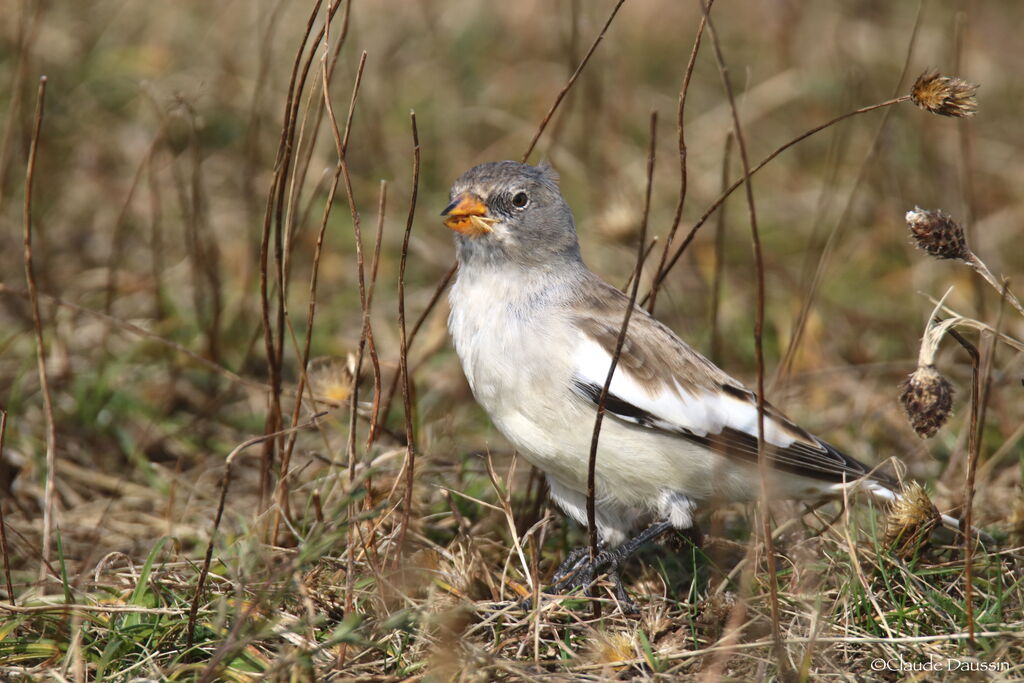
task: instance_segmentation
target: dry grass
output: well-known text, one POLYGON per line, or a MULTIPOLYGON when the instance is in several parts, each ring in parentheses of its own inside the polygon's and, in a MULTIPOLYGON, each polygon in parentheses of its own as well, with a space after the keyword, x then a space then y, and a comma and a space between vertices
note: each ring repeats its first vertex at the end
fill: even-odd
MULTIPOLYGON (((1024 267, 1019 73, 1024 59, 1016 34, 1024 9, 1008 0, 959 11, 960 3, 851 3, 715 4, 711 14, 737 101, 734 121, 707 36, 687 75, 701 4, 625 2, 590 54, 617 3, 375 2, 126 3, 99 0, 88 3, 11 2, 0 32, 0 235, 0 407, 5 413, 0 469, 4 577, 0 603, 0 679, 52 680, 627 679, 903 678, 912 671, 872 672, 872 663, 1008 665, 978 677, 1021 678, 1024 653, 1022 526, 1022 321, 993 272, 1017 281, 1024 267), (452 274, 450 238, 435 218, 452 179, 475 162, 520 157, 529 146, 559 169, 590 267, 616 283, 632 278, 644 205, 649 112, 671 121, 679 100, 686 103, 685 138, 661 124, 647 233, 658 237, 640 281, 641 300, 681 244, 689 245, 659 286, 658 315, 692 343, 752 385, 757 375, 753 330, 756 296, 748 221, 736 195, 722 226, 688 234, 741 172, 722 165, 726 137, 741 130, 757 181, 753 186, 765 268, 763 347, 767 398, 851 454, 876 464, 895 457, 941 511, 959 511, 974 485, 973 521, 997 540, 973 552, 968 590, 961 539, 917 533, 935 522, 927 501, 897 534, 870 505, 771 506, 776 581, 771 583, 755 508, 732 506, 706 512, 707 543, 699 552, 673 540, 645 552, 624 577, 642 612, 625 618, 606 590, 599 618, 583 599, 544 599, 520 608, 585 534, 547 506, 539 479, 508 448, 473 401, 447 341, 441 283, 452 274), (899 381, 914 370, 925 317, 950 285, 947 316, 977 345, 979 411, 971 411, 972 359, 948 340, 931 358, 956 389, 952 417, 928 440, 918 438, 898 403, 899 381), (980 270, 914 250, 902 217, 917 204, 954 214, 980 270), (981 85, 976 115, 967 122, 934 116, 910 104, 914 77, 933 68, 981 85), (30 198, 25 192, 38 79, 49 77, 30 198), (316 425, 238 448, 254 437, 305 422, 324 409, 316 425), (31 210, 32 282, 25 280, 25 207, 31 210), (418 126, 418 198, 414 192, 410 109, 418 126), (407 403, 399 371, 402 340, 409 346, 407 403), (52 394, 53 434, 49 435, 40 365, 52 394), (563 98, 538 139, 534 135, 558 98, 563 98), (398 325, 400 270, 406 325, 398 325)), ((975 110, 962 83, 952 105, 928 90, 932 109, 975 110)))

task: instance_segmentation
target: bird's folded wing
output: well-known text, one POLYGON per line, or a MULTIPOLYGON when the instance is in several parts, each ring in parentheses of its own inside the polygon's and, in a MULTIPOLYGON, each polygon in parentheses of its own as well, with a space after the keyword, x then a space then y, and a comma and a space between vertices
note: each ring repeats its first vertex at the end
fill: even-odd
MULTIPOLYGON (((756 464, 758 456, 758 413, 755 395, 688 346, 667 328, 638 308, 634 313, 605 404, 606 411, 621 420, 697 443, 725 457, 756 464)), ((839 483, 852 481, 869 473, 867 467, 802 429, 767 404, 764 418, 765 452, 775 469, 819 480, 839 483)), ((606 380, 621 323, 611 310, 596 311, 591 307, 575 319, 581 335, 573 354, 574 372, 571 389, 578 397, 596 405, 606 380)))

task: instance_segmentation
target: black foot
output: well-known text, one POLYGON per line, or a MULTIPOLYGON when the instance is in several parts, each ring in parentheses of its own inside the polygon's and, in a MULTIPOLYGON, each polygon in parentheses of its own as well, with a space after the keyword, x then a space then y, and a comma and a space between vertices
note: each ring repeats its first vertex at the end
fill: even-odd
MULTIPOLYGON (((596 556, 591 559, 588 547, 579 548, 571 552, 555 572, 552 585, 544 592, 559 594, 567 594, 580 589, 589 597, 595 582, 604 573, 612 583, 615 596, 624 613, 635 613, 639 611, 637 606, 628 596, 621 580, 620 570, 625 560, 644 544, 656 538, 673 527, 670 522, 662 521, 651 526, 632 539, 613 549, 608 549, 607 544, 602 543, 596 556)), ((531 601, 527 601, 524 606, 528 609, 531 601)))
POLYGON ((613 584, 616 596, 623 604, 623 609, 627 611, 635 611, 636 607, 628 598, 621 580, 619 570, 626 556, 616 550, 602 550, 591 560, 588 548, 581 548, 571 554, 555 574, 554 581, 548 592, 559 594, 568 594, 582 588, 585 595, 591 596, 594 583, 601 574, 606 574, 613 584))

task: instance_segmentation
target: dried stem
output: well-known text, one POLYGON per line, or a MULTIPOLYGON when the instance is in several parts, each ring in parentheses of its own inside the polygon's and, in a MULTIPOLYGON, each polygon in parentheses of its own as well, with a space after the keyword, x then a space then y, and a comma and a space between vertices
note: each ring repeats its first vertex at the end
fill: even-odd
POLYGON ((971 408, 968 438, 968 462, 965 489, 965 507, 962 528, 965 557, 965 586, 964 594, 969 646, 974 647, 975 623, 973 605, 973 553, 974 549, 973 510, 974 483, 978 456, 980 452, 980 354, 975 346, 954 329, 950 328, 949 333, 969 354, 972 365, 971 408))
POLYGON ((1013 306, 1017 312, 1024 316, 1024 307, 1018 298, 1010 291, 1005 282, 1001 284, 998 279, 994 276, 985 263, 972 252, 969 252, 965 262, 972 268, 987 282, 1001 294, 1002 298, 1013 306))
MULTIPOLYGON (((722 353, 719 324, 719 313, 724 263, 725 222, 726 211, 724 205, 717 215, 714 240, 714 267, 709 318, 710 336, 709 349, 710 359, 716 363, 720 362, 722 353)), ((731 132, 726 136, 723 154, 721 184, 723 192, 727 185, 731 159, 732 144, 734 137, 731 132)))
POLYGON ((46 473, 44 493, 42 560, 39 577, 41 581, 46 575, 46 566, 50 557, 50 548, 54 522, 56 467, 56 431, 52 400, 46 372, 45 350, 38 292, 34 269, 32 243, 32 195, 39 140, 43 120, 47 79, 44 75, 39 81, 33 127, 26 172, 24 206, 24 268, 27 288, 31 305, 36 350, 37 368, 46 422, 46 447, 45 455, 46 473))
POLYGON ((411 385, 408 366, 408 341, 406 331, 405 308, 405 272, 408 256, 409 242, 414 219, 417 200, 420 168, 420 146, 415 111, 410 111, 410 117, 413 147, 412 184, 409 210, 403 240, 400 260, 398 286, 398 315, 400 342, 399 370, 402 386, 406 442, 406 460, 404 464, 406 482, 401 523, 398 539, 399 553, 395 555, 397 561, 404 546, 411 511, 416 451, 413 426, 411 385))
MULTIPOLYGON (((10 570, 9 555, 6 533, 6 525, 3 512, 3 501, 0 501, 0 553, 2 553, 4 575, 9 602, 12 607, 16 604, 10 570)), ((8 414, 5 409, 0 409, 0 457, 2 457, 5 438, 8 414)))
MULTIPOLYGON (((340 135, 329 97, 326 101, 339 161, 338 167, 341 171, 352 221, 356 253, 356 267, 362 322, 353 377, 353 386, 350 398, 349 431, 347 445, 348 471, 350 487, 354 482, 357 458, 356 447, 356 425, 358 406, 359 377, 367 341, 373 337, 370 325, 365 280, 365 261, 362 246, 361 218, 356 205, 347 158, 347 149, 356 102, 368 52, 362 51, 351 97, 343 136, 340 135)), ((348 553, 348 565, 346 575, 345 602, 347 612, 353 609, 355 525, 350 523, 347 539, 348 553)), ((350 522, 355 518, 355 504, 350 502, 348 512, 350 522)))
MULTIPOLYGON (((657 112, 652 111, 650 117, 649 142, 645 199, 638 240, 636 266, 630 296, 619 332, 609 368, 598 399, 588 461, 587 494, 586 509, 589 534, 589 541, 591 560, 595 558, 598 552, 598 536, 596 522, 596 471, 598 444, 611 382, 622 352, 630 320, 632 316, 638 293, 646 247, 646 237, 651 198, 655 160, 657 121, 657 112)), ((595 616, 600 616, 600 601, 594 601, 595 616)))
MULTIPOLYGON (((259 285, 264 343, 270 377, 270 390, 268 394, 268 411, 265 423, 265 433, 277 433, 281 424, 281 361, 283 345, 283 324, 277 324, 277 334, 271 320, 271 307, 269 285, 269 257, 271 235, 275 234, 276 255, 278 260, 278 278, 279 300, 283 308, 283 247, 281 235, 281 224, 286 182, 291 158, 299 96, 303 90, 311 55, 300 78, 299 71, 306 45, 320 10, 322 0, 316 0, 294 59, 285 104, 285 119, 282 127, 272 184, 268 194, 260 245, 259 268, 259 285)), ((264 509, 274 457, 274 439, 267 439, 263 443, 260 471, 260 510, 264 509)), ((321 33, 313 43, 319 42, 321 33)))
POLYGON ((521 160, 524 164, 533 151, 539 139, 564 98, 586 66, 598 46, 603 39, 612 22, 625 0, 618 0, 611 12, 603 27, 579 65, 559 92, 549 110, 541 122, 521 160))
POLYGON ((771 467, 766 454, 764 417, 765 409, 765 368, 763 344, 765 293, 764 265, 751 177, 752 172, 742 128, 728 71, 717 35, 709 14, 709 6, 702 0, 701 5, 706 21, 721 79, 729 104, 734 133, 743 168, 745 182, 744 186, 751 230, 751 238, 755 260, 756 300, 754 334, 757 382, 757 399, 758 465, 760 472, 761 496, 761 518, 769 577, 770 600, 772 631, 777 665, 780 672, 787 672, 788 668, 781 639, 777 573, 770 518, 770 494, 768 487, 771 467))
POLYGON ((268 439, 277 438, 308 427, 316 425, 318 419, 328 413, 322 412, 314 415, 304 423, 268 434, 263 434, 247 440, 238 445, 230 452, 226 458, 220 485, 220 495, 214 521, 199 577, 189 611, 189 615, 186 633, 186 649, 190 648, 194 641, 194 634, 199 604, 212 559, 213 548, 223 515, 229 486, 232 467, 236 457, 249 447, 263 442, 268 439))
MULTIPOLYGON (((687 159, 688 153, 685 137, 685 105, 693 71, 706 24, 706 18, 702 14, 684 75, 678 98, 677 117, 678 148, 680 172, 680 183, 676 208, 671 227, 664 245, 659 263, 655 272, 659 274, 665 265, 670 248, 680 224, 688 188, 688 178, 687 159)), ((652 286, 648 296, 647 311, 653 315, 659 290, 662 281, 657 281, 652 286)), ((709 12, 714 0, 710 0, 708 4, 709 12)))
POLYGON ((370 354, 373 376, 373 399, 366 445, 368 450, 376 438, 377 434, 382 385, 379 357, 372 335, 370 323, 370 314, 378 274, 385 218, 387 194, 387 181, 381 179, 378 204, 378 214, 369 287, 367 295, 366 308, 364 323, 368 340, 368 350, 370 354))

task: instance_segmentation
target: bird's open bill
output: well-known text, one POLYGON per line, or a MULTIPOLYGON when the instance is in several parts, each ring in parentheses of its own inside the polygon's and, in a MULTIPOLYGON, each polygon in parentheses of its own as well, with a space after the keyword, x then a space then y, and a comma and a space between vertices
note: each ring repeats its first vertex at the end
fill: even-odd
POLYGON ((487 208, 480 198, 471 193, 466 192, 459 195, 441 214, 446 217, 444 223, 447 227, 462 234, 472 237, 476 237, 491 231, 491 226, 496 220, 487 216, 487 208))

